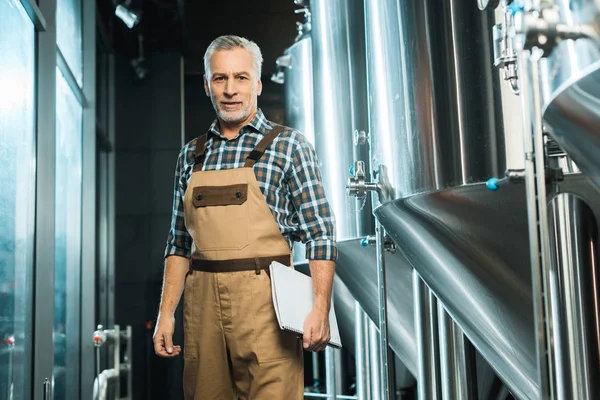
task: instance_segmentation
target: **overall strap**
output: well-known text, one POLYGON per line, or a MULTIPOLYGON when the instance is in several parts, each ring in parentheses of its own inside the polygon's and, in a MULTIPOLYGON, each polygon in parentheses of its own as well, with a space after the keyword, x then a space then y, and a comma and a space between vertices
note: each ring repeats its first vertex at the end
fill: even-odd
POLYGON ((196 138, 196 148, 195 152, 196 152, 193 170, 193 172, 202 171, 203 164, 205 160, 206 146, 207 135, 206 133, 196 138))
POLYGON ((266 149, 273 141, 282 131, 284 127, 280 125, 276 125, 256 146, 245 160, 244 167, 253 167, 256 162, 262 157, 266 149))

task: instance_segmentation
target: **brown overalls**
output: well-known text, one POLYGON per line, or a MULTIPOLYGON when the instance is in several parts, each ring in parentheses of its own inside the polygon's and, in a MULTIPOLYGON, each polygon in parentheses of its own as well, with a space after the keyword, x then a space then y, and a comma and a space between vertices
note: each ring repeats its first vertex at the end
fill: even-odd
POLYGON ((279 125, 265 136, 247 158, 243 168, 227 170, 202 171, 205 154, 206 135, 199 136, 196 143, 196 161, 184 198, 185 225, 193 240, 190 272, 186 277, 184 297, 184 391, 186 400, 238 399, 277 400, 301 400, 303 396, 303 365, 301 341, 296 335, 280 330, 272 302, 270 279, 265 270, 273 259, 290 266, 291 256, 289 245, 282 235, 259 187, 252 167, 263 154, 266 148, 283 129, 279 125))

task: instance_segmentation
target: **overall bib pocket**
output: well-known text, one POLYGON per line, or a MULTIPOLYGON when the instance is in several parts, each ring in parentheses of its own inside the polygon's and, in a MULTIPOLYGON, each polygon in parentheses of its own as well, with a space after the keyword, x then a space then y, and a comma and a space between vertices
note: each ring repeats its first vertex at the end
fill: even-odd
POLYGON ((248 246, 249 240, 248 218, 251 211, 248 200, 248 185, 244 183, 224 186, 198 186, 193 189, 192 202, 196 209, 198 229, 198 239, 196 244, 199 251, 240 250, 248 246))

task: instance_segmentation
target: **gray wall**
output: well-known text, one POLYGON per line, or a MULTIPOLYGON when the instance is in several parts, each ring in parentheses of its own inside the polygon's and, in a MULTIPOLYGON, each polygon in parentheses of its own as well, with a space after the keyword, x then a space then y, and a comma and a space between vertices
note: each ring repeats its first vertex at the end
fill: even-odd
MULTIPOLYGON (((122 326, 132 325, 134 338, 133 369, 135 399, 181 399, 182 359, 164 360, 154 355, 151 343, 152 330, 146 330, 145 323, 156 319, 162 280, 165 244, 170 224, 172 201, 174 168, 181 145, 180 100, 180 54, 152 53, 147 58, 150 76, 142 82, 135 82, 127 60, 118 56, 116 66, 116 269, 115 311, 116 323, 122 326)), ((181 318, 177 318, 175 343, 182 344, 181 318)))

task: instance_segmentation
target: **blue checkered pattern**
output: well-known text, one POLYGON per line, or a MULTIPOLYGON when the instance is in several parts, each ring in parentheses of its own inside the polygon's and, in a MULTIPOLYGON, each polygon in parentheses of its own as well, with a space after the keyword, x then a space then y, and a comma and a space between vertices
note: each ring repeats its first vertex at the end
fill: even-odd
MULTIPOLYGON (((335 260, 337 256, 335 237, 335 219, 324 193, 316 154, 311 144, 297 131, 286 127, 266 150, 264 155, 254 166, 254 171, 261 190, 282 234, 287 240, 291 249, 294 241, 306 242, 306 259, 335 260)), ((259 109, 256 116, 248 125, 244 126, 236 137, 230 140, 221 135, 216 121, 211 125, 206 142, 206 155, 203 170, 221 170, 241 168, 246 158, 259 142, 274 126, 259 109)), ((185 145, 180 152, 175 170, 174 196, 172 220, 164 256, 176 255, 190 258, 192 239, 185 228, 184 219, 184 197, 192 172, 196 150, 194 140, 185 145)))

